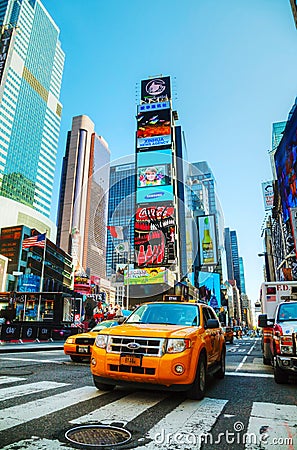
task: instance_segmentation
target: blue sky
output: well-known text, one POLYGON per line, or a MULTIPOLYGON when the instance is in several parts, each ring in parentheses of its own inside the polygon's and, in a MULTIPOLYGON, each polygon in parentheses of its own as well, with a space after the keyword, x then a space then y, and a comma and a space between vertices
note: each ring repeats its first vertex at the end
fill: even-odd
POLYGON ((113 160, 134 153, 136 123, 135 119, 140 80, 155 75, 169 75, 173 78, 174 108, 178 110, 181 125, 185 131, 190 162, 206 160, 214 173, 218 193, 225 217, 225 226, 237 232, 240 254, 244 261, 247 293, 253 302, 257 300, 263 276, 263 259, 257 256, 263 249, 261 230, 264 215, 261 182, 271 179, 271 170, 267 151, 271 148, 272 122, 286 120, 297 94, 297 35, 289 0, 230 0, 226 1, 208 0, 163 0, 159 2, 141 2, 134 0, 42 0, 45 6, 60 29, 60 40, 66 56, 61 96, 63 111, 57 167, 57 181, 60 175, 61 158, 65 150, 66 134, 71 127, 72 117, 86 113, 93 121, 97 132, 108 142, 113 160))

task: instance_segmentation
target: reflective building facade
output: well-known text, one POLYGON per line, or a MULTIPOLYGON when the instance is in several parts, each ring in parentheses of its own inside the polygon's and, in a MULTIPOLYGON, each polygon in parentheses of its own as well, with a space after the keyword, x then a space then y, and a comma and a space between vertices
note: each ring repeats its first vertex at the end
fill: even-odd
POLYGON ((26 205, 45 216, 49 218, 51 205, 62 108, 59 100, 64 64, 64 56, 59 39, 60 30, 39 0, 0 0, 0 24, 2 28, 0 48, 0 201, 1 209, 1 197, 5 197, 26 205))

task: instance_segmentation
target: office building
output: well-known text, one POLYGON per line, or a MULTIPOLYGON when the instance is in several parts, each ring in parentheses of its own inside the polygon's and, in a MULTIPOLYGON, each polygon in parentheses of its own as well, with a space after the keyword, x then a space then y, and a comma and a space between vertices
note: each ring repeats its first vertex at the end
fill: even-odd
POLYGON ((72 118, 72 130, 68 132, 65 156, 63 160, 58 216, 57 244, 65 251, 72 255, 76 274, 85 274, 89 277, 96 276, 106 279, 106 236, 107 214, 109 183, 109 174, 110 152, 107 144, 103 137, 96 134, 94 124, 89 117, 83 115, 72 118))
MULTIPOLYGON (((0 7, 1 41, 0 48, 0 165, 0 210, 8 208, 15 210, 16 222, 9 225, 22 224, 26 219, 35 219, 42 222, 42 219, 50 217, 55 168, 62 110, 62 106, 59 99, 64 65, 64 56, 59 39, 60 30, 39 0, 1 0, 0 7), (21 208, 20 204, 27 206, 26 210, 21 208)), ((7 225, 2 223, 3 214, 0 214, 0 227, 7 225)))

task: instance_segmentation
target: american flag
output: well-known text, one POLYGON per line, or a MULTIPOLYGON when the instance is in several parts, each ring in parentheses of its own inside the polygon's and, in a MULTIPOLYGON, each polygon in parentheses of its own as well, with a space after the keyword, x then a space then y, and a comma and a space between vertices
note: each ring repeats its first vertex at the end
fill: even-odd
POLYGON ((38 235, 37 235, 24 239, 22 245, 22 249, 29 248, 34 246, 41 247, 45 247, 45 245, 46 233, 38 235))

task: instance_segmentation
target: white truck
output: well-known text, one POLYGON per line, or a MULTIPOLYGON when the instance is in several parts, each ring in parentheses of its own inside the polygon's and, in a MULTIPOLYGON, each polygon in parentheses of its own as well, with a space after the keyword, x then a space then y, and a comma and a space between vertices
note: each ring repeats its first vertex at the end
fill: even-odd
POLYGON ((261 285, 260 298, 262 314, 258 316, 258 326, 263 328, 262 340, 263 364, 272 364, 274 371, 274 378, 277 383, 287 383, 290 373, 297 375, 297 281, 290 282, 266 282, 261 285))

